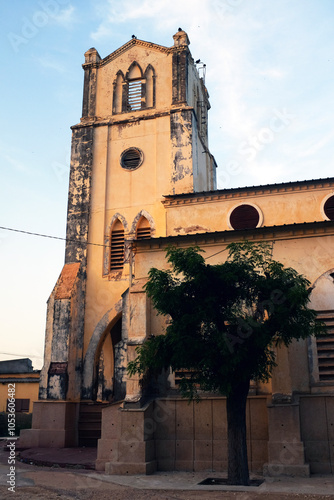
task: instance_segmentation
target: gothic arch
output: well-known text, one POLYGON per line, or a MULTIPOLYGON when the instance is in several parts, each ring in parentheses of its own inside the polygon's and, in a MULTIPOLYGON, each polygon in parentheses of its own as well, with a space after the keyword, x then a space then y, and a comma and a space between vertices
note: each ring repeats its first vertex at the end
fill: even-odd
POLYGON ((146 77, 148 73, 149 70, 151 70, 153 74, 154 78, 156 75, 155 76, 155 71, 154 67, 150 64, 149 63, 145 70, 144 76, 146 77))
MULTIPOLYGON (((321 338, 316 339, 312 337, 308 339, 308 352, 310 375, 311 384, 330 383, 329 379, 333 380, 334 371, 333 367, 334 355, 334 349, 330 347, 331 343, 327 343, 327 337, 324 344, 321 338)), ((312 292, 310 296, 310 307, 318 311, 318 318, 322 320, 327 326, 332 328, 334 311, 334 267, 324 273, 316 279, 312 286, 312 292)), ((332 381, 330 385, 334 383, 332 381)))
POLYGON ((155 89, 155 71, 152 65, 150 64, 149 64, 146 69, 144 74, 145 82, 145 96, 146 108, 150 108, 155 107, 156 94, 155 89))
POLYGON ((113 225, 119 220, 122 224, 124 228, 124 233, 128 232, 128 225, 126 220, 124 216, 119 213, 115 213, 112 218, 109 224, 106 228, 104 239, 104 245, 103 268, 103 275, 105 276, 109 274, 109 257, 111 241, 111 233, 113 225))
POLYGON ((108 332, 114 326, 121 316, 122 312, 122 298, 107 312, 97 324, 91 337, 83 363, 82 378, 82 399, 87 399, 92 400, 94 396, 94 389, 97 372, 97 366, 103 342, 108 332))
POLYGON ((138 223, 141 218, 141 217, 145 217, 148 221, 150 225, 151 229, 151 233, 152 235, 155 231, 155 225, 153 217, 145 210, 141 210, 136 216, 133 221, 130 232, 131 236, 135 236, 138 223))
POLYGON ((113 113, 121 113, 123 109, 124 105, 123 103, 124 99, 123 94, 123 88, 125 80, 124 73, 120 70, 119 70, 116 75, 115 79, 113 83, 113 113))
POLYGON ((133 61, 129 67, 127 72, 126 75, 126 80, 130 80, 136 78, 143 78, 143 72, 140 65, 135 61, 133 61), (139 70, 139 72, 137 71, 135 70, 139 70))
POLYGON ((316 310, 334 310, 334 267, 324 273, 316 279, 312 286, 312 292, 310 298, 310 307, 316 310))
POLYGON ((125 231, 128 231, 128 224, 124 216, 117 212, 117 213, 114 214, 109 224, 106 229, 106 234, 108 234, 109 236, 112 226, 118 218, 123 225, 125 231))

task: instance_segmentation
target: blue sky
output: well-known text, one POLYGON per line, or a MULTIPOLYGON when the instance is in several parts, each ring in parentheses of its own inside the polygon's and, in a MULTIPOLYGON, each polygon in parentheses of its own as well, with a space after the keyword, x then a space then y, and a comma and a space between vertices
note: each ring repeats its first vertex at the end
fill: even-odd
MULTIPOLYGON (((0 18, 2 73, 0 81, 2 120, 0 126, 1 201, 0 226, 65 237, 69 162, 71 135, 70 126, 79 122, 81 114, 84 52, 94 46, 103 58, 129 40, 133 34, 141 39, 167 46, 173 45, 172 36, 180 26, 189 33, 191 54, 206 64, 206 80, 211 102, 209 133, 210 148, 218 164, 218 188, 233 187, 333 176, 334 170, 334 6, 331 0, 181 0, 177 5, 169 0, 29 0, 12 0, 2 3, 2 14, 0 18)), ((13 359, 20 355, 32 357, 35 368, 41 368, 44 345, 46 302, 64 262, 64 242, 0 230, 1 274, 0 300, 1 350, 0 359, 13 359)))

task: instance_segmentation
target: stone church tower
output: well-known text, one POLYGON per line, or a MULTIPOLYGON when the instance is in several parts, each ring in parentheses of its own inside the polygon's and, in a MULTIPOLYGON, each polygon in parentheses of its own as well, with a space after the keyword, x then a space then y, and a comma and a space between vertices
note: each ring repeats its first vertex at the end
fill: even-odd
POLYGON ((39 400, 34 404, 32 429, 21 432, 20 445, 26 447, 98 446, 96 468, 111 473, 149 473, 157 470, 227 470, 227 447, 225 399, 208 393, 199 404, 189 404, 179 396, 178 385, 182 373, 170 373, 145 391, 136 377, 128 378, 127 363, 135 358, 137 348, 149 336, 163 333, 166 321, 154 311, 143 289, 151 267, 166 268, 165 249, 170 244, 180 247, 199 245, 210 264, 217 264, 226 258, 226 246, 233 241, 271 242, 273 258, 305 275, 312 284, 312 305, 329 327, 329 339, 307 339, 277 351, 278 366, 267 384, 253 383, 247 401, 248 464, 253 472, 265 471, 271 475, 284 473, 306 475, 310 472, 334 473, 333 436, 334 394, 334 178, 216 190, 215 161, 209 150, 207 133, 209 102, 207 89, 190 52, 188 35, 179 28, 171 48, 133 38, 102 60, 94 48, 85 52, 83 106, 81 122, 73 126, 65 264, 48 302, 44 363, 41 375, 39 400))
MULTIPOLYGON (((72 406, 69 402, 119 400, 126 397, 126 373, 128 325, 124 307, 129 289, 136 275, 136 263, 134 241, 168 236, 163 200, 166 195, 216 190, 216 163, 208 148, 208 111, 210 107, 207 90, 189 50, 190 41, 186 33, 180 29, 174 36, 174 45, 170 48, 134 38, 102 60, 94 47, 85 53, 83 104, 80 123, 72 127, 72 142, 67 224, 67 237, 64 267, 48 302, 44 365, 40 385, 40 401, 62 401, 63 419, 72 406)), ((53 429, 47 439, 64 446, 69 441, 65 430, 53 429)))

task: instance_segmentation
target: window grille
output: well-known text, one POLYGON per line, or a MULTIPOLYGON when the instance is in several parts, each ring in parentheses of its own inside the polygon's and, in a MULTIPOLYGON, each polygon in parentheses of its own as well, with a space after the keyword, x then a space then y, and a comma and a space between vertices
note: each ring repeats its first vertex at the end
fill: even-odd
POLYGON ((326 324, 327 328, 327 334, 317 337, 316 341, 317 347, 318 360, 319 374, 319 381, 322 382, 334 381, 334 311, 319 311, 318 315, 318 319, 322 321, 326 324))
POLYGON ((145 217, 142 217, 139 222, 137 228, 136 234, 136 238, 139 240, 149 239, 151 236, 151 229, 149 223, 145 217))
POLYGON ((140 166, 142 166, 141 165, 143 161, 143 154, 141 150, 137 148, 131 147, 133 148, 129 148, 122 153, 120 161, 121 165, 124 169, 130 170, 134 170, 140 166))
POLYGON ((117 221, 114 226, 111 233, 111 240, 110 263, 110 271, 118 270, 122 270, 124 261, 124 229, 121 223, 117 221))
POLYGON ((130 109, 133 110, 138 110, 142 108, 142 80, 133 80, 128 82, 128 104, 130 109))
POLYGON ((259 223, 260 218, 259 213, 256 208, 252 206, 247 204, 243 204, 235 208, 232 212, 230 216, 230 223, 231 227, 235 230, 242 229, 252 229, 257 227, 259 223))

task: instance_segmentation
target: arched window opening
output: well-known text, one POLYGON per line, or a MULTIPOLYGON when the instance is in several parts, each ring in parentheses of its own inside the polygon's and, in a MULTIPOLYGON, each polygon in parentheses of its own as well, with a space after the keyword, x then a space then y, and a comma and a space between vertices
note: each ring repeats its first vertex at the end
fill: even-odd
POLYGON ((117 113, 121 113, 122 111, 122 99, 123 83, 124 79, 122 74, 120 73, 119 73, 116 78, 116 82, 114 83, 115 87, 114 94, 114 112, 117 113))
POLYGON ((124 257, 124 228, 121 222, 118 219, 114 224, 111 231, 111 239, 110 262, 110 271, 121 270, 123 269, 124 257))
POLYGON ((154 77, 153 68, 149 67, 146 72, 146 107, 149 108, 154 106, 154 84, 153 75, 154 77))
POLYGON ((136 233, 136 239, 141 240, 147 239, 151 238, 151 229, 150 225, 148 221, 145 217, 141 217, 141 218, 138 223, 136 233))
POLYGON ((262 223, 262 219, 261 214, 257 207, 249 204, 241 204, 233 209, 230 213, 228 219, 228 223, 231 229, 237 230, 246 229, 253 229, 259 227, 262 223))
POLYGON ((334 195, 330 196, 330 198, 329 196, 324 205, 324 212, 328 220, 334 220, 334 195))
POLYGON ((142 88, 145 81, 143 80, 141 71, 138 65, 134 64, 131 68, 128 74, 128 106, 130 110, 138 110, 142 108, 142 101, 143 103, 142 97, 143 91, 142 93, 142 88))
POLYGON ((117 73, 113 85, 113 114, 115 114, 155 107, 155 72, 153 67, 149 63, 144 74, 138 62, 134 61, 130 66, 125 76, 120 69, 117 73))

